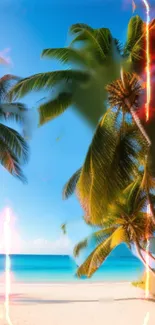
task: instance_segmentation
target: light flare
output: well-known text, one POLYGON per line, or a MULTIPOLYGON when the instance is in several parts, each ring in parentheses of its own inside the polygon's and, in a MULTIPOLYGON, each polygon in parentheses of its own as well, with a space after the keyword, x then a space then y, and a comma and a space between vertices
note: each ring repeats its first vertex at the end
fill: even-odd
POLYGON ((146 246, 146 274, 145 291, 145 298, 148 299, 149 297, 149 284, 150 280, 149 265, 150 260, 149 257, 149 253, 148 255, 150 248, 150 242, 148 238, 148 234, 149 220, 151 216, 151 211, 149 203, 147 206, 147 221, 146 238, 147 241, 146 246))
POLYGON ((150 120, 149 119, 151 94, 151 72, 150 65, 151 61, 150 56, 150 37, 149 32, 150 14, 150 8, 149 4, 147 0, 142 0, 145 6, 146 10, 146 78, 147 76, 146 85, 146 97, 147 95, 146 104, 146 121, 150 120))
POLYGON ((10 239, 11 235, 10 226, 10 209, 8 208, 6 208, 4 214, 5 219, 4 224, 4 236, 5 254, 5 314, 6 320, 8 325, 13 325, 13 323, 11 322, 9 310, 9 304, 11 289, 11 280, 10 276, 11 264, 9 253, 10 254, 11 243, 10 239))
MULTIPOLYGON (((146 122, 150 121, 149 120, 150 114, 150 110, 151 92, 151 73, 150 50, 150 36, 149 32, 150 14, 150 8, 149 4, 147 0, 142 0, 144 5, 145 5, 146 11, 146 122)), ((149 245, 150 245, 148 237, 148 230, 150 221, 151 213, 150 205, 148 203, 147 210, 147 224, 148 226, 146 230, 146 237, 147 241, 146 252, 146 274, 145 293, 145 298, 148 299, 149 297, 149 282, 150 278, 149 271, 149 245)))
POLYGON ((143 325, 147 325, 149 320, 150 316, 149 312, 147 312, 146 316, 145 316, 143 325))

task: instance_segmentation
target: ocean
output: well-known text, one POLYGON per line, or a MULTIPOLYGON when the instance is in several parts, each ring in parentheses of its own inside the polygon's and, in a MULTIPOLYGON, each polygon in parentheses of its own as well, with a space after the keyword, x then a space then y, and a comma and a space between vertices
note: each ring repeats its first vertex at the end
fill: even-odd
MULTIPOLYGON (((105 262, 98 270, 91 279, 85 279, 87 278, 79 279, 76 276, 76 272, 77 266, 73 258, 67 255, 63 256, 59 255, 11 255, 11 274, 12 282, 27 283, 38 283, 61 282, 72 282, 87 281, 91 282, 114 281, 135 281, 139 279, 143 274, 144 268, 140 261, 136 257, 132 256, 124 256, 118 257, 114 256, 110 256, 105 262)), ((0 254, 0 282, 4 282, 5 270, 5 256, 0 254)))

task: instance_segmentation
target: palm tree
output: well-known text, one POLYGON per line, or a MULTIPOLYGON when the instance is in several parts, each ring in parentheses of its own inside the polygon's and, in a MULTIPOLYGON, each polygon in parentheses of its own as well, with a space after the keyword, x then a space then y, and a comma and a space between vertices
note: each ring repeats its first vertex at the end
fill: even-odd
MULTIPOLYGON (((19 81, 11 91, 11 97, 20 98, 31 91, 44 89, 49 91, 49 97, 46 102, 40 105, 39 109, 41 125, 51 120, 64 112, 69 106, 74 105, 78 110, 88 121, 91 125, 96 126, 100 118, 106 110, 106 103, 107 95, 105 90, 105 86, 119 77, 120 71, 120 67, 124 66, 125 70, 138 72, 140 75, 145 68, 145 53, 144 49, 145 43, 145 24, 139 16, 135 16, 130 21, 128 26, 127 39, 124 47, 120 46, 119 41, 113 37, 109 29, 105 28, 94 29, 86 24, 76 24, 70 27, 70 31, 74 38, 69 47, 65 48, 51 49, 45 49, 42 53, 42 57, 56 59, 65 64, 68 64, 72 67, 68 70, 63 70, 37 74, 19 81), (58 94, 54 99, 51 90, 56 87, 58 90, 58 94), (80 43, 80 47, 75 45, 80 43)), ((150 31, 155 31, 155 21, 150 22, 150 31)))
POLYGON ((149 190, 152 183, 152 176, 150 169, 148 157, 149 153, 149 146, 147 136, 141 129, 141 125, 136 114, 136 110, 138 103, 138 99, 142 91, 140 83, 135 74, 124 73, 122 78, 107 86, 110 109, 104 114, 99 123, 90 146, 83 165, 70 179, 65 186, 63 193, 64 198, 68 198, 75 190, 85 213, 85 219, 88 223, 100 225, 101 216, 107 214, 109 206, 115 199, 131 182, 140 172, 140 168, 143 168, 142 179, 142 185, 145 189, 148 195, 148 199, 151 204, 149 190))
POLYGON ((4 125, 4 122, 15 121, 19 123, 23 122, 23 114, 27 111, 24 105, 20 103, 11 103, 8 98, 8 88, 9 90, 13 82, 17 81, 17 77, 10 75, 6 75, 0 79, 0 117, 1 121, 0 126, 0 161, 1 165, 5 167, 12 175, 22 180, 22 181, 26 181, 26 180, 21 169, 21 165, 27 161, 28 157, 28 146, 24 139, 17 131, 10 127, 4 125))
POLYGON ((124 73, 122 70, 122 75, 121 80, 116 80, 118 81, 113 82, 109 85, 106 88, 109 94, 109 103, 113 106, 117 107, 118 110, 122 109, 123 113, 128 111, 131 115, 133 120, 139 131, 146 141, 147 146, 146 147, 145 156, 144 153, 142 159, 142 163, 144 170, 144 175, 143 173, 142 183, 146 190, 149 205, 151 206, 152 216, 155 223, 155 218, 150 197, 149 191, 150 185, 152 181, 152 177, 155 177, 155 161, 153 153, 155 149, 154 139, 154 135, 152 134, 152 130, 153 123, 151 122, 149 126, 147 123, 141 123, 137 113, 137 107, 139 111, 139 103, 138 103, 140 96, 142 90, 140 85, 137 81, 137 77, 133 75, 133 77, 128 73, 124 73), (146 131, 147 128, 147 133, 146 131))
MULTIPOLYGON (((107 217, 103 217, 103 226, 98 230, 88 237, 81 242, 76 245, 74 249, 74 256, 77 257, 82 249, 86 248, 90 243, 95 245, 95 249, 93 251, 84 262, 77 270, 77 274, 79 277, 85 275, 83 276, 91 277, 94 273, 108 257, 112 250, 122 243, 125 243, 131 250, 135 245, 137 255, 146 267, 146 254, 149 254, 150 260, 155 261, 155 257, 150 252, 146 252, 146 249, 144 244, 146 240, 153 236, 155 229, 155 225, 150 218, 149 227, 148 225, 148 221, 145 210, 147 203, 147 197, 145 192, 140 188, 140 184, 139 180, 136 180, 128 187, 124 190, 114 203, 109 206, 107 217), (146 227, 147 229, 147 236, 146 233, 146 227)), ((149 266, 150 271, 155 275, 155 271, 149 266)), ((155 196, 152 194, 152 199, 155 205, 155 196)))
MULTIPOLYGON (((97 128, 92 142, 89 149, 83 166, 73 175, 64 188, 64 197, 68 198, 75 190, 85 213, 85 221, 92 226, 99 226, 101 230, 97 231, 77 245, 74 250, 75 256, 78 256, 80 250, 85 248, 89 242, 96 241, 96 245, 95 250, 91 253, 83 264, 79 268, 77 273, 79 276, 84 275, 90 277, 98 268, 116 246, 124 242, 130 248, 135 245, 138 255, 144 264, 146 265, 145 255, 146 251, 146 240, 151 239, 153 242, 155 227, 155 203, 154 198, 155 184, 150 167, 150 145, 148 137, 143 129, 136 112, 138 108, 139 98, 142 90, 140 82, 136 75, 122 72, 121 78, 107 86, 109 103, 115 108, 109 110, 102 118, 97 128), (149 201, 151 208, 151 214, 148 219, 146 208, 149 201)), ((153 261, 155 258, 149 250, 149 256, 153 261)), ((150 271, 154 273, 154 271, 149 265, 150 271)))
MULTIPOLYGON (((63 113, 69 106, 73 105, 79 112, 83 114, 93 126, 96 125, 100 117, 106 109, 106 92, 104 89, 106 84, 103 76, 111 76, 107 78, 109 82, 117 77, 113 72, 113 79, 110 73, 107 74, 107 69, 101 67, 101 66, 90 53, 72 48, 71 47, 66 49, 48 49, 43 51, 42 56, 52 58, 56 57, 61 58, 61 62, 71 62, 71 64, 78 62, 78 65, 71 69, 49 72, 42 74, 37 74, 24 79, 15 86, 11 91, 11 98, 21 98, 29 92, 33 90, 36 91, 44 89, 49 91, 49 96, 47 101, 40 105, 39 109, 40 119, 40 125, 41 125, 49 121, 63 113), (53 98, 51 89, 54 88, 59 89, 59 92, 57 96, 53 98)), ((106 66, 110 63, 106 62, 106 66)), ((111 68, 111 72, 115 71, 111 68)))

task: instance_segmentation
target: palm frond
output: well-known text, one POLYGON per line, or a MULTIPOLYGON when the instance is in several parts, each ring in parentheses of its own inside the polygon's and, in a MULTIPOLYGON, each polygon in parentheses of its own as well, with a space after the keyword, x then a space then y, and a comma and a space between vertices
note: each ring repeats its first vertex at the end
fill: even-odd
POLYGON ((4 75, 4 76, 0 78, 0 88, 2 87, 6 90, 11 87, 12 83, 16 82, 20 80, 20 77, 10 74, 8 74, 4 75))
POLYGON ((121 42, 119 41, 121 40, 115 39, 114 38, 114 42, 116 46, 116 48, 119 54, 120 53, 121 54, 123 50, 123 46, 121 42))
MULTIPOLYGON (((128 26, 128 30, 127 41, 124 48, 124 55, 127 59, 132 65, 132 70, 133 70, 140 75, 143 71, 146 65, 146 57, 145 53, 146 43, 146 25, 139 16, 136 16, 132 18, 131 19, 128 26)), ((153 20, 152 20, 149 25, 150 42, 151 46, 152 47, 154 43, 153 38, 155 26, 155 21, 153 20)), ((153 47, 152 50, 153 52, 153 47)))
POLYGON ((40 125, 42 125, 52 120, 56 117, 63 113, 72 103, 72 94, 71 94, 67 92, 63 92, 65 93, 60 93, 57 98, 49 100, 49 101, 40 105, 39 110, 40 121, 40 125))
POLYGON ((0 162, 3 167, 13 176, 19 179, 23 182, 25 183, 27 181, 22 171, 20 166, 20 162, 19 160, 14 153, 9 147, 5 141, 4 142, 3 138, 0 138, 0 162))
POLYGON ((124 49, 124 54, 125 56, 129 56, 131 61, 138 60, 141 58, 141 52, 143 49, 143 37, 142 37, 144 34, 144 24, 141 18, 137 15, 130 19, 128 26, 127 39, 124 49))
MULTIPOLYGON (((124 189, 123 194, 125 199, 125 203, 128 210, 128 213, 131 213, 131 215, 133 210, 134 212, 137 205, 138 203, 138 210, 137 208, 138 212, 140 207, 139 208, 140 199, 142 192, 140 187, 141 185, 141 176, 139 176, 135 179, 124 189), (131 210, 132 208, 132 211, 130 211, 131 210)), ((144 206, 144 201, 143 203, 143 208, 144 206)))
POLYGON ((90 32, 90 33, 93 32, 94 29, 90 26, 84 23, 75 23, 77 24, 73 24, 70 28, 70 32, 71 34, 75 34, 79 33, 83 30, 86 30, 90 32))
POLYGON ((10 88, 11 87, 15 84, 14 83, 20 80, 20 78, 16 76, 9 74, 7 74, 0 78, 0 102, 2 102, 6 100, 8 101, 8 92, 10 88))
POLYGON ((0 104, 0 119, 3 119, 7 121, 23 122, 24 117, 23 114, 27 112, 27 109, 25 105, 17 102, 18 103, 6 103, 0 104))
POLYGON ((91 126, 96 127, 102 115, 106 112, 107 108, 106 103, 107 97, 107 93, 105 89, 105 86, 107 82, 107 80, 102 70, 97 67, 97 68, 93 70, 92 74, 91 74, 89 82, 84 84, 84 86, 80 83, 74 83, 72 89, 73 89, 72 94, 73 92, 73 102, 74 106, 78 113, 86 119, 87 123, 91 124, 91 126))
POLYGON ((101 225, 105 213, 106 216, 108 206, 112 203, 123 189, 131 182, 131 176, 134 172, 136 167, 133 157, 137 157, 137 147, 133 144, 133 140, 130 133, 122 131, 121 129, 116 131, 114 126, 116 117, 117 116, 114 112, 110 112, 101 120, 98 126, 89 149, 77 186, 77 194, 81 204, 85 212, 90 218, 92 224, 101 225), (86 173, 83 172, 87 166, 86 173))
POLYGON ((85 82, 89 80, 89 75, 85 72, 84 72, 77 70, 61 70, 59 71, 55 71, 51 72, 41 73, 23 79, 19 82, 10 90, 9 95, 11 100, 14 98, 20 98, 24 96, 30 92, 31 91, 37 91, 45 89, 51 90, 53 86, 57 85, 60 82, 64 81, 68 83, 70 81, 74 80, 82 82, 85 82))
POLYGON ((61 225, 61 229, 64 235, 67 233, 66 224, 67 223, 65 223, 61 225))
POLYGON ((68 199, 74 192, 76 190, 76 186, 80 176, 82 168, 81 168, 77 170, 68 181, 65 185, 63 191, 63 197, 64 199, 68 199))
POLYGON ((103 61, 110 52, 112 43, 112 37, 109 29, 105 28, 94 29, 89 26, 85 24, 76 24, 71 26, 70 31, 73 34, 78 34, 74 39, 71 44, 72 44, 78 41, 84 41, 88 44, 91 49, 92 54, 94 52, 96 58, 98 58, 99 62, 103 62, 103 61))
POLYGON ((28 158, 28 146, 27 144, 20 134, 15 130, 9 127, 2 124, 0 124, 0 138, 2 141, 2 143, 6 144, 7 148, 8 148, 8 152, 10 152, 15 155, 16 158, 17 156, 17 160, 24 161, 22 162, 27 162, 28 158))
POLYGON ((82 50, 77 50, 73 48, 69 47, 67 48, 59 48, 51 49, 51 48, 43 50, 42 55, 42 57, 45 57, 53 59, 54 58, 59 60, 64 63, 69 63, 71 62, 80 64, 88 66, 87 65, 89 64, 88 57, 85 52, 80 51, 82 50))
POLYGON ((91 277, 93 274, 101 265, 109 255, 114 248, 120 244, 124 242, 128 242, 128 238, 127 238, 125 230, 121 227, 118 228, 118 229, 113 232, 113 234, 104 241, 90 254, 86 260, 79 268, 77 272, 77 274, 79 277, 84 275, 88 277, 91 277))
POLYGON ((90 220, 90 211, 89 202, 89 198, 91 187, 92 180, 91 167, 91 147, 88 151, 84 164, 82 167, 79 179, 78 180, 76 188, 76 193, 79 200, 83 208, 85 213, 85 218, 89 224, 90 220))
POLYGON ((104 228, 100 230, 93 233, 82 241, 77 244, 74 249, 74 256, 77 257, 78 257, 81 251, 82 250, 87 247, 89 243, 94 242, 95 242, 95 245, 97 245, 101 243, 102 241, 107 239, 116 229, 116 227, 115 226, 111 226, 113 227, 104 228))
POLYGON ((80 242, 74 247, 74 252, 73 250, 74 257, 78 257, 81 251, 82 250, 87 247, 88 243, 88 241, 89 240, 85 239, 80 242))

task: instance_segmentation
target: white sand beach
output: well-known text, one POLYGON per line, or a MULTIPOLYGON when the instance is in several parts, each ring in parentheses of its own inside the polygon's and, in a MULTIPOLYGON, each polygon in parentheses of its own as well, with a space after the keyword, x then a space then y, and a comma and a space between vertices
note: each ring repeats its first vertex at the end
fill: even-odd
MULTIPOLYGON (((13 325, 82 325, 104 325, 102 324, 111 325, 154 325, 155 317, 155 300, 151 297, 149 301, 144 300, 144 292, 140 289, 133 287, 130 283, 126 283, 91 283, 81 284, 77 283, 57 284, 30 284, 32 285, 24 284, 20 285, 15 283, 12 287, 12 291, 10 307, 10 313, 11 321, 13 325)), ((0 325, 6 325, 4 310, 4 286, 0 285, 0 325)))

